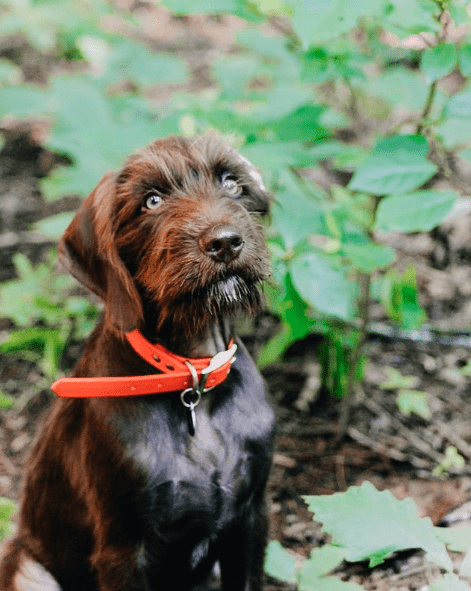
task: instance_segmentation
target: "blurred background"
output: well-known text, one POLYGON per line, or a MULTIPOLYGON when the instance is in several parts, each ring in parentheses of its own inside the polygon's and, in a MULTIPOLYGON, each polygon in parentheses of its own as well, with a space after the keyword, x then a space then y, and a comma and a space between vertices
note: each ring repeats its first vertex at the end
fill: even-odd
MULTIPOLYGON (((241 324, 240 331, 263 372, 279 410, 279 440, 270 487, 271 539, 283 545, 274 562, 291 565, 285 551, 306 557, 326 542, 326 534, 308 511, 302 495, 328 495, 368 482, 400 499, 412 497, 422 515, 439 525, 456 506, 468 507, 471 488, 471 362, 471 197, 471 42, 468 4, 461 0, 330 0, 163 0, 0 0, 0 496, 0 534, 7 534, 28 450, 42 412, 50 404, 50 382, 71 370, 100 313, 102 304, 59 270, 56 260, 56 244, 79 204, 107 170, 118 168, 131 151, 172 133, 190 137, 210 130, 232 137, 233 145, 260 170, 275 199, 267 234, 274 274, 265 288, 266 310, 257 320, 241 324)), ((305 589, 444 589, 452 591, 451 582, 429 584, 439 572, 418 554, 401 555, 372 571, 363 562, 343 564, 335 581, 349 586, 321 587, 319 571, 305 589)), ((292 588, 297 579, 289 571, 277 572, 272 566, 267 588, 292 588)), ((453 589, 469 589, 466 568, 453 589)))

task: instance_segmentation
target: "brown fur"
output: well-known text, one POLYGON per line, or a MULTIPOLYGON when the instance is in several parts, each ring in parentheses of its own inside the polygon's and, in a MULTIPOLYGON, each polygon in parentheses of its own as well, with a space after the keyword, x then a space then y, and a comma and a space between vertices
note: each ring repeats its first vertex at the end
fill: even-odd
MULTIPOLYGON (((263 382, 240 342, 237 359, 227 380, 202 398, 195 438, 187 433, 185 412, 176 393, 136 398, 55 400, 32 451, 17 521, 18 532, 4 547, 0 564, 0 591, 152 591, 170 583, 179 590, 190 589, 208 575, 215 560, 220 562, 223 589, 260 591, 266 531, 264 492, 272 450, 273 412, 265 400, 263 382)), ((123 334, 138 327, 146 337, 188 357, 212 355, 227 346, 232 320, 239 311, 255 313, 260 307, 259 284, 268 275, 268 258, 257 217, 268 212, 269 197, 253 167, 222 141, 208 136, 192 141, 174 137, 158 141, 130 157, 118 174, 108 173, 81 206, 59 245, 60 257, 70 273, 105 301, 104 316, 87 343, 73 375, 81 377, 154 374, 155 370, 131 350, 123 334), (146 206, 148 195, 157 192, 162 201, 154 210, 146 206), (231 193, 223 180, 229 176, 237 185, 237 194, 231 193)))

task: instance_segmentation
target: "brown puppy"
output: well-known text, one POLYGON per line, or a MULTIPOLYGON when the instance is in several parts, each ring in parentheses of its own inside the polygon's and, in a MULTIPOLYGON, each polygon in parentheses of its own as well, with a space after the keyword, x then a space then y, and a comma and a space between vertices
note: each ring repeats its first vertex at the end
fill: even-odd
POLYGON ((80 208, 60 243, 60 258, 76 278, 105 301, 104 317, 87 342, 72 379, 59 381, 52 387, 63 398, 55 401, 32 452, 18 517, 18 533, 6 544, 0 566, 0 591, 148 591, 171 587, 183 591, 203 582, 218 561, 224 590, 256 591, 261 589, 267 528, 264 497, 273 446, 274 412, 266 401, 263 380, 239 339, 236 359, 232 322, 239 311, 254 313, 260 308, 259 284, 268 274, 268 256, 257 217, 267 213, 270 199, 260 178, 249 162, 220 140, 209 136, 190 141, 176 137, 160 140, 130 157, 118 174, 107 174, 80 208))

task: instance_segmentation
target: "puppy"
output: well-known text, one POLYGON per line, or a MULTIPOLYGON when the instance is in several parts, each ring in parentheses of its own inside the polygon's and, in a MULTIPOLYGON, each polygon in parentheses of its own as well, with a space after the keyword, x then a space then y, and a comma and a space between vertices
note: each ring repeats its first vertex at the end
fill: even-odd
POLYGON ((234 334, 234 320, 240 312, 253 314, 260 309, 260 285, 269 273, 268 256, 258 218, 267 214, 270 198, 258 174, 248 161, 219 139, 209 135, 192 141, 174 137, 160 140, 131 156, 118 173, 106 175, 79 209, 59 245, 59 257, 73 276, 104 300, 104 316, 89 339, 72 377, 57 381, 52 388, 60 397, 54 402, 31 453, 18 518, 18 533, 6 544, 0 566, 0 591, 157 591, 170 585, 179 591, 202 585, 218 562, 223 591, 261 591, 267 530, 265 491, 273 450, 274 412, 266 399, 263 380, 240 340, 234 334))

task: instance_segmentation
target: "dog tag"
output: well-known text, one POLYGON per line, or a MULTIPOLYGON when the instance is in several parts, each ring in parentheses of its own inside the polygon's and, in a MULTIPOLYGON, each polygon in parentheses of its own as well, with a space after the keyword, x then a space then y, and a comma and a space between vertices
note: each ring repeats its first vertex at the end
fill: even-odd
POLYGON ((196 431, 196 415, 195 410, 196 406, 194 403, 190 403, 188 407, 187 408, 187 423, 190 436, 194 436, 196 431))
POLYGON ((201 399, 201 392, 192 388, 188 388, 181 393, 181 401, 183 405, 187 411, 187 423, 189 434, 194 437, 196 430, 196 415, 195 410, 201 399))

